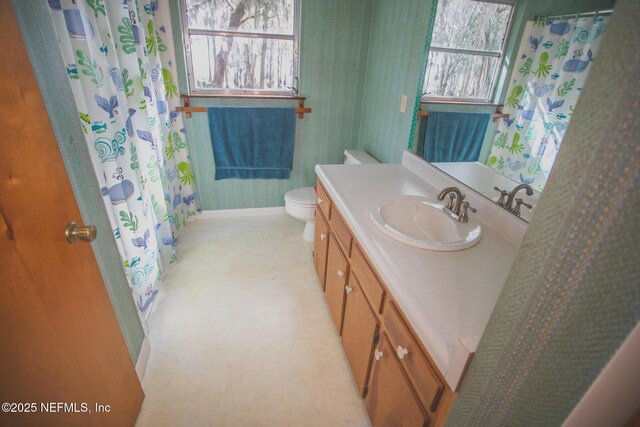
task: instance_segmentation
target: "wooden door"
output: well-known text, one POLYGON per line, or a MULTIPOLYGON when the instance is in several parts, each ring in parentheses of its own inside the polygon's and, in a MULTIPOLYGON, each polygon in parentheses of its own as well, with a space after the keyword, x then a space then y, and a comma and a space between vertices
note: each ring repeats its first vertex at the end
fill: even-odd
MULTIPOLYGON (((129 426, 134 424, 144 396, 89 243, 68 244, 65 239, 65 227, 71 221, 82 222, 35 78, 30 65, 10 2, 0 2, 0 81, 0 127, 2 131, 0 165, 0 402, 16 403, 0 413, 0 425, 41 426, 129 426)), ((107 234, 112 230, 98 230, 98 238, 107 234)))
POLYGON ((325 295, 331 314, 339 335, 341 334, 344 303, 345 287, 348 275, 348 264, 332 232, 329 239, 329 245, 327 261, 327 265, 325 291, 325 295))
POLYGON ((327 255, 329 236, 328 225, 320 210, 316 209, 315 225, 314 246, 313 259, 315 268, 323 290, 325 289, 325 284, 327 260, 327 255))
POLYGON ((352 270, 349 277, 349 282, 346 294, 342 334, 343 346, 358 388, 363 395, 366 384, 373 353, 374 341, 379 328, 379 323, 365 296, 356 276, 352 270))
POLYGON ((368 394, 365 399, 366 407, 373 427, 418 427, 428 425, 429 421, 428 415, 420 403, 390 345, 385 333, 382 333, 376 351, 369 382, 368 394))

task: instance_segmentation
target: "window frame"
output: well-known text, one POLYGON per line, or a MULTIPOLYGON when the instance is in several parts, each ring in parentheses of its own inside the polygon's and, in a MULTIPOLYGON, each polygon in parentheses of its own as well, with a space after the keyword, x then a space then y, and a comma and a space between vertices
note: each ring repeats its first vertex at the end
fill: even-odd
POLYGON ((294 11, 293 24, 293 35, 238 31, 194 29, 189 27, 187 0, 181 0, 181 12, 183 35, 183 50, 185 57, 187 78, 188 94, 191 95, 217 97, 266 97, 275 97, 294 98, 298 97, 299 87, 300 54, 299 49, 300 12, 301 0, 293 0, 294 11), (293 40, 293 74, 292 89, 281 90, 265 89, 236 89, 214 88, 197 88, 194 78, 191 45, 191 35, 212 36, 235 36, 247 38, 282 40, 293 40))
POLYGON ((482 104, 492 104, 496 96, 496 92, 500 79, 500 71, 504 61, 504 57, 515 13, 516 5, 513 1, 505 0, 468 0, 483 3, 489 3, 507 5, 511 7, 511 9, 500 52, 496 52, 461 48, 441 47, 437 47, 430 44, 426 60, 427 64, 423 78, 423 90, 426 83, 429 69, 429 55, 433 52, 454 53, 472 56, 486 56, 496 58, 498 61, 492 75, 491 84, 487 98, 459 97, 430 95, 423 93, 421 97, 421 102, 464 102, 482 104))

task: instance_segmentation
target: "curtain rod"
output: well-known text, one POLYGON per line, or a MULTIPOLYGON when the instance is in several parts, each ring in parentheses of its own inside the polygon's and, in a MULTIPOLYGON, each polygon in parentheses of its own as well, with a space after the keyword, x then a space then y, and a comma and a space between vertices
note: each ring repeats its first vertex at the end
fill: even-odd
POLYGON ((570 13, 550 15, 537 15, 532 18, 535 21, 544 18, 544 19, 567 18, 567 19, 584 17, 604 15, 610 15, 613 11, 611 8, 606 10, 598 10, 590 12, 576 13, 572 14, 570 13))

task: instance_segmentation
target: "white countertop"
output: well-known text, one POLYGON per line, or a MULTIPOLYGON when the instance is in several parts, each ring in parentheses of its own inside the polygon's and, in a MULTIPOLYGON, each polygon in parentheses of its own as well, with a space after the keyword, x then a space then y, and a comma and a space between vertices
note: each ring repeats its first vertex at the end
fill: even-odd
MULTIPOLYGON (((317 165, 316 171, 327 191, 388 288, 440 370, 455 391, 458 381, 447 378, 447 371, 460 368, 451 366, 454 350, 460 338, 470 352, 474 352, 484 331, 517 252, 518 244, 489 227, 482 220, 490 208, 483 206, 485 215, 477 215, 483 226, 482 240, 474 247, 458 252, 438 252, 411 247, 394 240, 377 229, 368 217, 370 209, 382 201, 397 195, 417 195, 434 197, 441 188, 436 189, 415 172, 415 160, 413 166, 407 167, 404 160, 402 164, 338 165, 317 165)), ((467 198, 475 206, 473 197, 467 198)))

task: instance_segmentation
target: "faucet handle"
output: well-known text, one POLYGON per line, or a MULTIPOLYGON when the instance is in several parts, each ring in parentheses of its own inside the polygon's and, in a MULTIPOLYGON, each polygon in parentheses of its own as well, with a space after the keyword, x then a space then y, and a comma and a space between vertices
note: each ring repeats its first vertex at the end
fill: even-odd
POLYGON ((516 201, 516 205, 512 211, 514 215, 520 216, 521 210, 521 205, 523 205, 529 209, 532 209, 533 207, 532 205, 525 202, 524 202, 522 198, 517 198, 516 201))
POLYGON ((496 186, 494 186, 494 190, 500 192, 500 196, 497 202, 498 205, 503 207, 506 206, 506 201, 508 197, 509 193, 505 190, 500 189, 496 186))
POLYGON ((469 202, 463 202, 461 207, 461 211, 459 215, 458 222, 463 223, 467 223, 468 221, 468 210, 469 210, 474 213, 476 213, 477 211, 478 210, 472 207, 471 207, 469 202))

